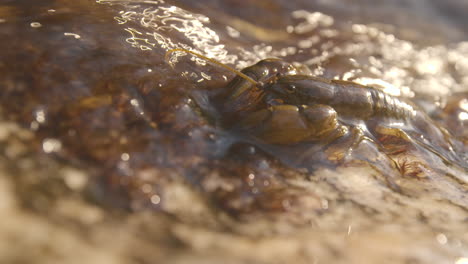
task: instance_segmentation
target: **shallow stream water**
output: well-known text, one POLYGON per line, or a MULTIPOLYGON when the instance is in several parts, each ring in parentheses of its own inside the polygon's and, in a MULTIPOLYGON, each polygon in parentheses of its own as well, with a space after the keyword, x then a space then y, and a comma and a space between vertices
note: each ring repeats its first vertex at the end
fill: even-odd
MULTIPOLYGON (((89 236, 90 242, 72 242, 88 257, 86 245, 103 241, 107 245, 100 248, 105 256, 118 256, 121 263, 158 263, 163 259, 170 263, 217 263, 221 260, 236 263, 468 263, 468 175, 467 171, 468 79, 467 4, 462 1, 295 1, 152 1, 75 1, 45 1, 33 5, 28 1, 6 1, 0 4, 0 100, 2 163, 6 191, 42 224, 43 230, 54 230, 47 222, 56 221, 66 230, 72 227, 68 223, 98 210, 100 217, 83 223, 73 237, 89 236), (364 119, 357 108, 341 107, 354 98, 345 98, 335 105, 338 125, 349 132, 338 138, 292 141, 280 132, 280 145, 265 135, 285 130, 283 125, 294 126, 298 121, 288 114, 289 122, 260 121, 249 131, 239 119, 227 120, 224 109, 231 102, 219 94, 230 93, 235 73, 203 59, 183 52, 174 52, 165 60, 166 51, 177 48, 191 50, 239 70, 267 58, 275 57, 294 65, 301 74, 332 80, 344 80, 368 86, 410 105, 423 121, 376 114, 364 119), (61 200, 84 202, 75 215, 63 208, 76 208, 61 200), (118 208, 124 210, 119 219, 133 219, 130 224, 110 219, 118 208), (112 243, 110 226, 123 230, 121 238, 112 243), (137 233, 139 237, 125 242, 125 237, 137 233), (92 235, 80 230, 92 229, 92 235)), ((73 259, 73 250, 64 250, 63 257, 38 253, 42 262, 73 259)), ((16 238, 28 247, 44 244, 59 252, 60 238, 55 243, 37 239, 35 244, 16 238)), ((22 227, 9 232, 6 223, 0 233, 21 238, 22 227)), ((232 116, 246 118, 255 114, 249 110, 232 116)), ((21 258, 11 253, 1 253, 13 262, 21 258)), ((4 216, 24 217, 6 210, 4 216)), ((1 252, 9 252, 9 246, 0 244, 1 252)), ((255 110, 268 109, 262 102, 255 110)))

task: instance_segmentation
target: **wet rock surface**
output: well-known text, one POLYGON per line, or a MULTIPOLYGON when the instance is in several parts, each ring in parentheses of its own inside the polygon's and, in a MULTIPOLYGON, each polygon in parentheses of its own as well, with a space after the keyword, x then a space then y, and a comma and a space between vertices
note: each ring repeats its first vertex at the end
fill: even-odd
POLYGON ((461 1, 411 1, 375 3, 371 1, 203 1, 102 1, 45 1, 33 7, 29 1, 7 1, 0 5, 0 33, 6 41, 0 42, 0 201, 1 225, 0 259, 8 263, 103 263, 220 263, 465 263, 468 258, 468 179, 466 163, 467 124, 468 50, 465 13, 468 7, 461 1), (351 128, 363 125, 362 133, 328 145, 321 141, 296 144, 273 144, 239 132, 238 124, 226 126, 217 106, 225 104, 214 97, 237 75, 202 59, 179 52, 165 60, 166 51, 175 48, 190 49, 238 69, 244 68, 266 58, 276 57, 293 64, 306 74, 324 78, 346 80, 374 87, 412 104, 429 119, 428 125, 447 136, 438 138, 422 133, 427 139, 418 138, 412 122, 379 117, 369 122, 352 113, 353 121, 340 117, 337 121, 351 128), (445 142, 455 148, 443 150, 440 145, 445 142))

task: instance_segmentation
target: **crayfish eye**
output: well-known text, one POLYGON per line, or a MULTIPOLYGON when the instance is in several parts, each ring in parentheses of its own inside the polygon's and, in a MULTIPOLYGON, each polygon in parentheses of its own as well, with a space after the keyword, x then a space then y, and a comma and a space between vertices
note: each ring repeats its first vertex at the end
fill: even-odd
POLYGON ((291 93, 295 92, 296 88, 294 85, 287 85, 285 88, 286 92, 291 93))

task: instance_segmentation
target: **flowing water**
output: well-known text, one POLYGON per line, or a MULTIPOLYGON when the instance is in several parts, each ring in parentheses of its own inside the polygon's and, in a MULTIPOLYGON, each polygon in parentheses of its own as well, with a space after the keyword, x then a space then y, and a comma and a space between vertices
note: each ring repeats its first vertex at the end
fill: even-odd
POLYGON ((2 213, 6 222, 0 226, 0 234, 33 252, 32 259, 0 241, 0 257, 10 262, 75 262, 84 257, 88 262, 147 263, 334 263, 468 263, 468 59, 467 4, 460 0, 444 1, 304 1, 263 0, 259 1, 129 1, 111 0, 49 1, 32 4, 28 1, 3 1, 0 5, 0 125, 2 213), (276 83, 292 84, 292 79, 278 79, 259 89, 229 70, 183 51, 166 54, 171 49, 188 49, 240 70, 268 58, 276 58, 295 67, 288 75, 304 75, 308 86, 312 80, 333 85, 338 92, 332 101, 320 95, 316 101, 302 97, 273 94, 276 83), (314 124, 304 131, 305 109, 312 109, 314 124), (317 117, 324 113, 333 124, 330 135, 321 136, 330 125, 317 117), (234 93, 241 83, 248 83, 247 96, 234 93), (365 99, 372 86, 372 98, 387 95, 380 102, 365 99), (48 241, 47 234, 56 234, 48 241))

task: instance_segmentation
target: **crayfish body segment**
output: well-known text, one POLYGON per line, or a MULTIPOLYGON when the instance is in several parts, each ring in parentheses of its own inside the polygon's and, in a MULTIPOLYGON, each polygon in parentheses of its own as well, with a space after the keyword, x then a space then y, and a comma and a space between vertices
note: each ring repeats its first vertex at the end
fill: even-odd
POLYGON ((332 106, 340 115, 357 117, 365 120, 376 116, 393 117, 399 119, 410 119, 415 116, 416 112, 415 108, 409 104, 398 98, 387 94, 380 90, 370 87, 364 86, 351 82, 335 80, 328 80, 311 76, 295 75, 297 76, 285 76, 279 79, 269 87, 269 98, 277 97, 282 99, 287 104, 303 105, 318 104, 326 104, 332 106))

